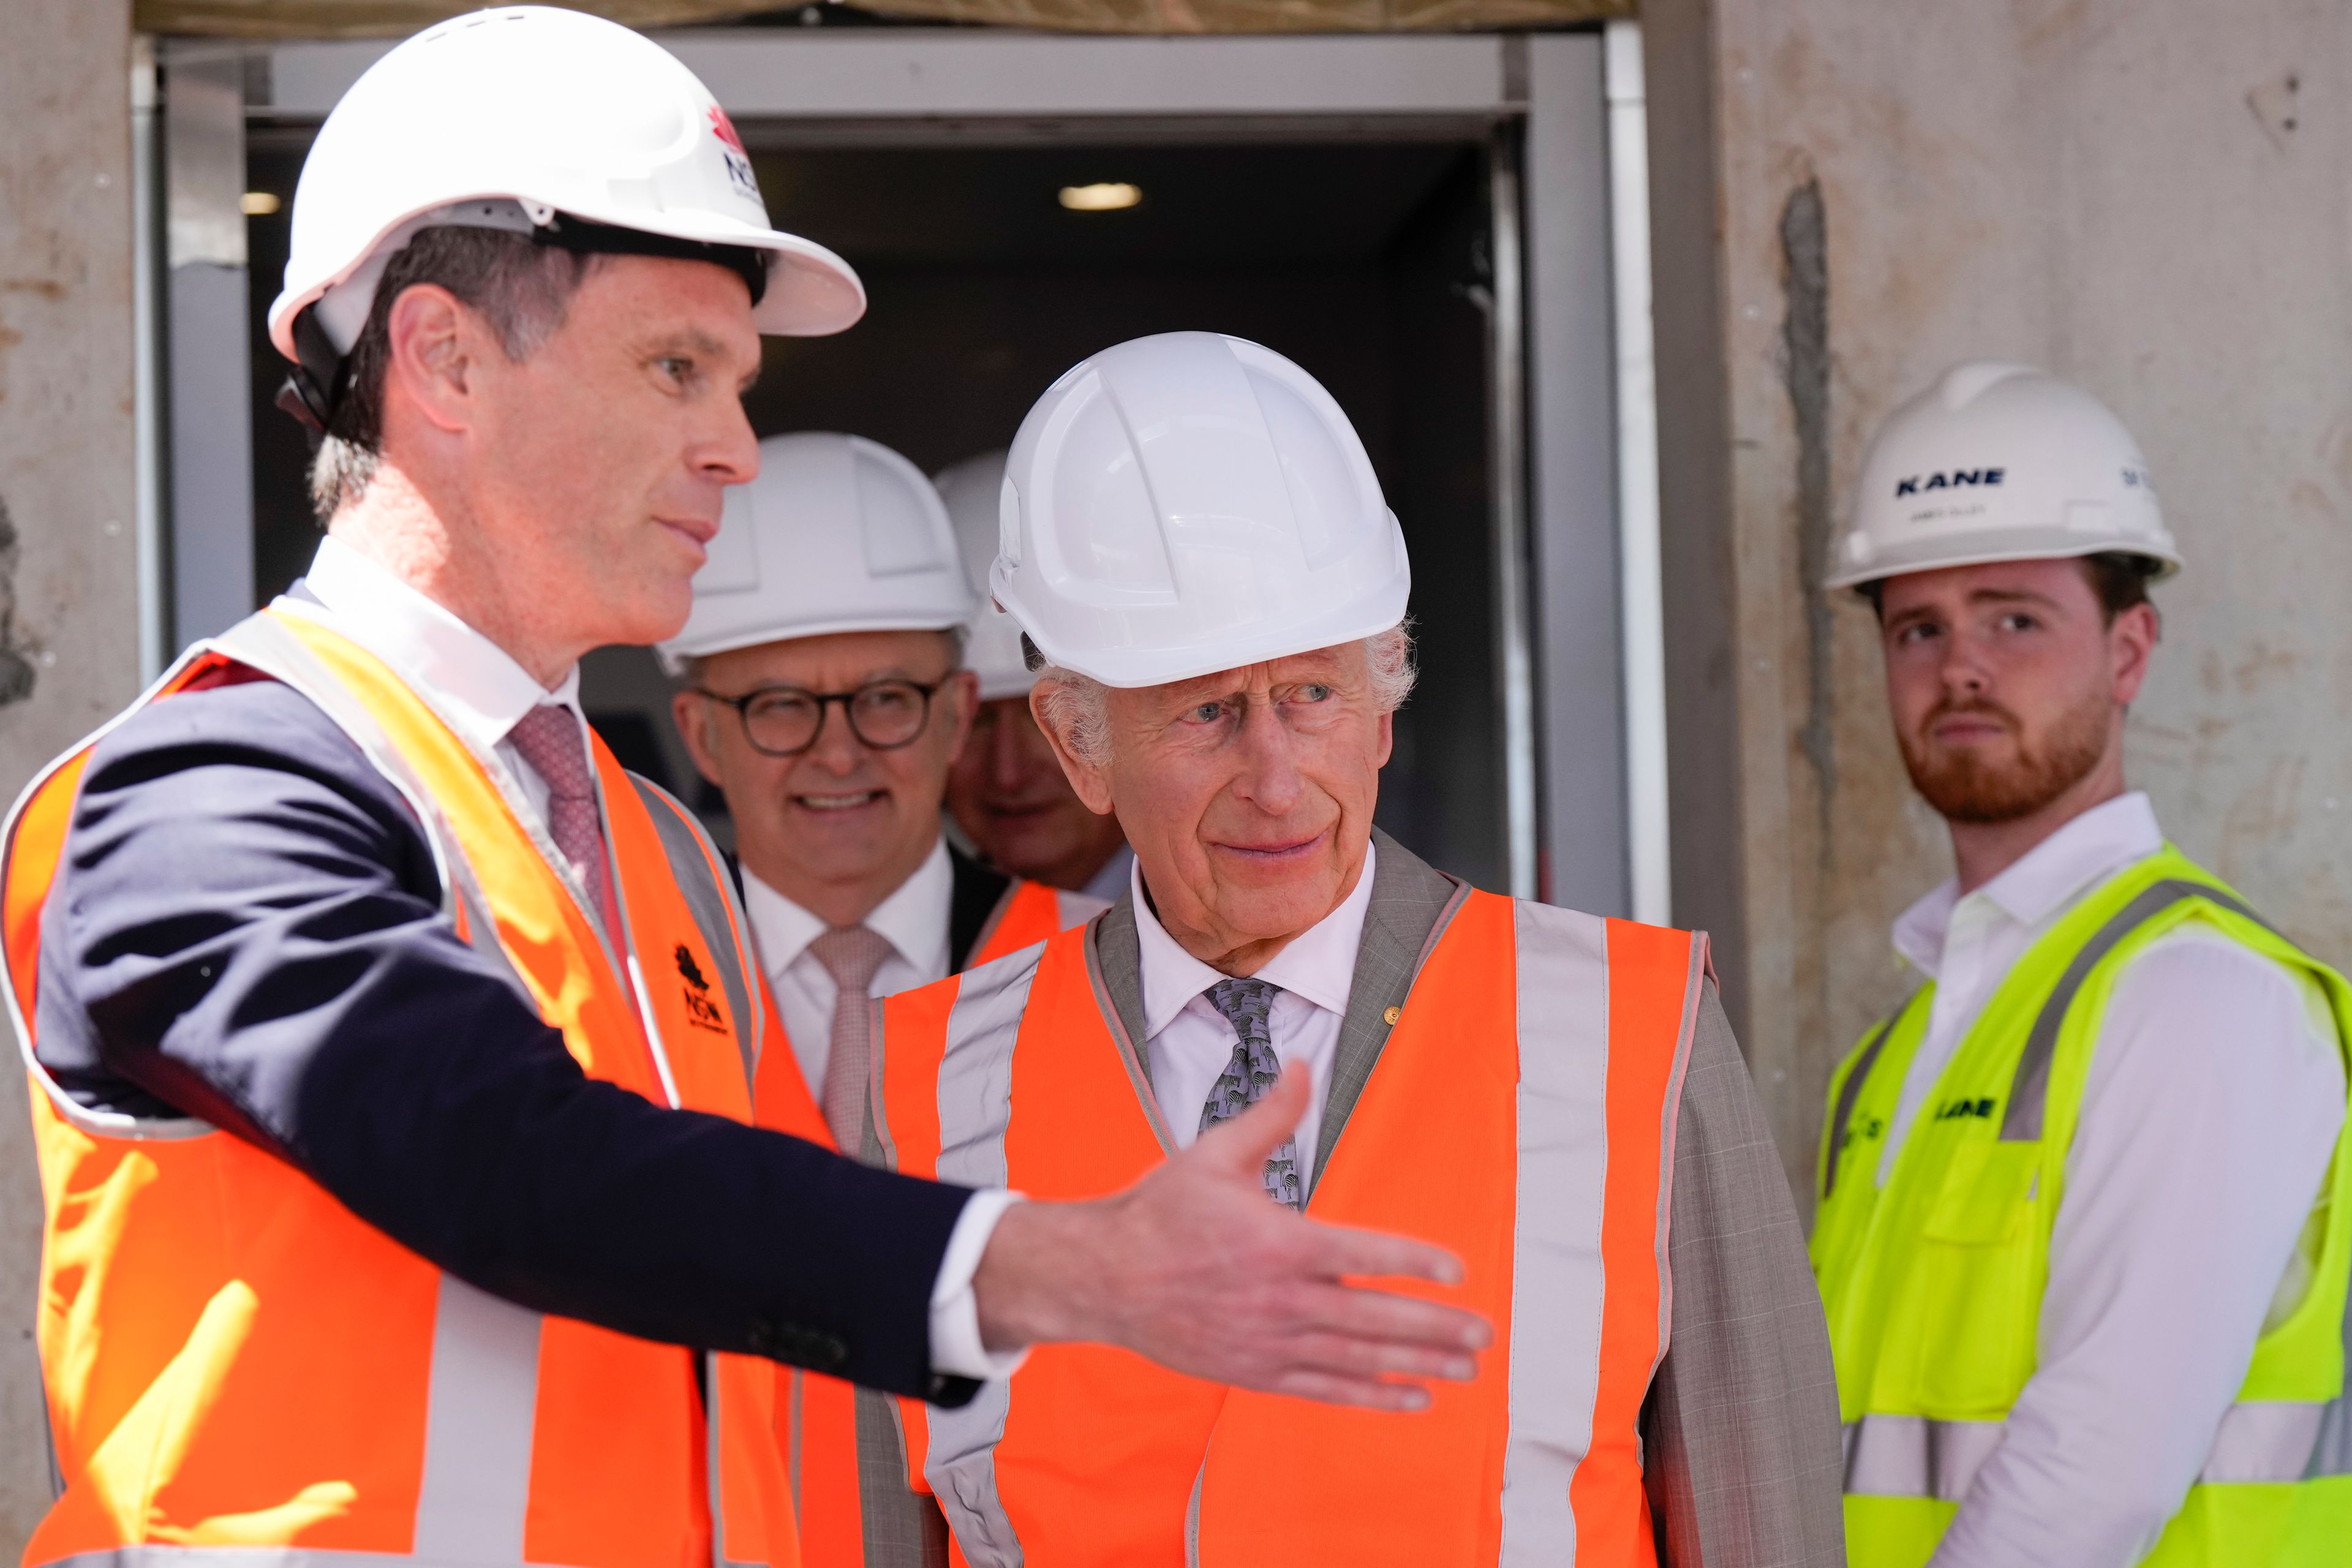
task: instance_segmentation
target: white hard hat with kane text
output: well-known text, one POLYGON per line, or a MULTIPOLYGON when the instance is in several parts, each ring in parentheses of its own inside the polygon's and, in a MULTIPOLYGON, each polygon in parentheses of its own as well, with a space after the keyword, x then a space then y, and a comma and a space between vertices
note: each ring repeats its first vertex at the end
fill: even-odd
POLYGON ((1839 545, 1825 588, 1848 588, 1907 573, 2009 560, 2066 558, 2116 552, 2143 556, 2161 577, 2179 568, 2180 557, 2164 521, 2146 458, 2123 424, 2090 394, 2028 365, 1971 361, 1956 366, 1886 419, 1864 458, 1847 530, 1839 545))

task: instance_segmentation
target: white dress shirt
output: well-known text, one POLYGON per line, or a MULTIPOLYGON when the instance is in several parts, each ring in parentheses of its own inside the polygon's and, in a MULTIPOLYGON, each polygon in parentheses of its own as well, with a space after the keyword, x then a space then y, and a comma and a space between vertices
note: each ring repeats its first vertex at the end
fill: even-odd
MULTIPOLYGON (((2124 1568, 2150 1549, 2196 1478, 2272 1311, 2290 1309, 2311 1276, 2298 1244, 2345 1116, 2347 1079, 2325 999, 2312 982, 2193 921, 2149 944, 2117 973, 2099 1030, 2052 1239, 2035 1370, 2011 1412, 2001 1443, 1977 1475, 1933 1561, 1934 1568, 2124 1568)), ((1881 1182, 1953 1052, 2011 966, 2054 922, 2107 878, 2159 849, 2163 839, 2146 795, 2134 792, 2084 812, 1966 898, 1949 881, 1903 913, 1893 929, 1895 949, 1937 984, 1926 1036, 1908 1070, 1880 1165, 1881 1182)))
MULTIPOLYGON (((552 689, 544 687, 491 640, 350 545, 331 535, 323 539, 304 581, 309 591, 332 614, 336 626, 362 647, 389 665, 463 740, 503 763, 528 805, 545 827, 550 787, 505 739, 515 724, 541 702, 558 702, 579 712, 576 665, 552 689)), ((951 1376, 1005 1376, 1019 1356, 991 1356, 982 1345, 972 1281, 989 1237, 1010 1200, 1003 1194, 982 1194, 967 1204, 951 1233, 931 1295, 930 1332, 933 1369, 951 1376)), ((829 1045, 830 1003, 819 1037, 829 1045)), ((941 916, 940 947, 945 949, 945 916, 941 916)), ((802 1033, 786 1023, 797 1047, 802 1033)), ((581 743, 587 745, 583 714, 581 743)))
MULTIPOLYGON (((1186 952, 1170 936, 1150 910, 1139 865, 1131 883, 1139 940, 1145 1050, 1154 1093, 1177 1147, 1188 1147, 1199 1135, 1201 1112, 1236 1047, 1236 1032, 1202 993, 1226 977, 1186 952)), ((1268 1029, 1273 1049, 1285 1068, 1302 1068, 1310 1073, 1313 1088, 1308 1107, 1297 1130, 1298 1171, 1312 1173, 1341 1023, 1346 1013, 1375 869, 1375 851, 1370 844, 1355 886, 1331 912, 1281 950, 1254 976, 1281 989, 1271 1008, 1268 1029)))
MULTIPOLYGON (((745 903, 761 963, 811 1096, 822 1100, 837 989, 831 974, 807 949, 829 926, 825 921, 772 888, 746 867, 744 873, 745 903)), ((949 932, 953 889, 953 870, 944 841, 935 840, 931 852, 914 873, 875 909, 862 923, 888 942, 890 952, 877 970, 868 994, 877 999, 945 978, 952 971, 949 932)))

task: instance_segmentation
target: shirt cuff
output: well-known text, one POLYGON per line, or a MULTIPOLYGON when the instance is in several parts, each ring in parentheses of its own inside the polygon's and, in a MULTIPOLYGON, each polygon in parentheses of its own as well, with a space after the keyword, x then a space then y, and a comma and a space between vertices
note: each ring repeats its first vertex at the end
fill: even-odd
POLYGON ((975 1191, 963 1208, 950 1234, 930 1298, 929 1319, 931 1371, 940 1374, 985 1380, 1007 1378, 1027 1359, 1027 1347, 993 1354, 984 1347, 979 1323, 973 1279, 997 1223, 1010 1207, 1024 1198, 1018 1193, 1000 1189, 975 1191))

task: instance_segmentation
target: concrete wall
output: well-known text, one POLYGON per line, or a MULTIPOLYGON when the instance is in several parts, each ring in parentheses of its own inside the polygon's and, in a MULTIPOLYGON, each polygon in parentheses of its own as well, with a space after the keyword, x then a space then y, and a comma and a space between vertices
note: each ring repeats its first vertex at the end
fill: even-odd
POLYGON ((1881 0, 1650 0, 1649 56, 1672 693, 1677 918, 1717 931, 1727 983, 1795 1183, 1808 1181, 1827 1072, 1855 1035, 1915 984, 1885 943, 1892 915, 1950 870, 1940 823, 1908 792, 1885 720, 1874 626, 1867 610, 1812 592, 1868 436, 1883 415, 1958 358, 2021 358, 2082 382, 2112 405, 2142 441, 2189 568, 2158 592, 2167 638, 2129 730, 2129 768, 2173 837, 2325 958, 2352 963, 2352 12, 2335 0, 1986 0, 1889 7, 1881 0))
MULTIPOLYGON (((11 800, 42 763, 119 709, 138 689, 134 479, 129 0, 9 0, 0 76, 5 134, 0 136, 0 795, 11 800)), ((41 1212, 20 1073, 0 1071, 0 1558, 14 1562, 50 1496, 32 1330, 41 1212)))

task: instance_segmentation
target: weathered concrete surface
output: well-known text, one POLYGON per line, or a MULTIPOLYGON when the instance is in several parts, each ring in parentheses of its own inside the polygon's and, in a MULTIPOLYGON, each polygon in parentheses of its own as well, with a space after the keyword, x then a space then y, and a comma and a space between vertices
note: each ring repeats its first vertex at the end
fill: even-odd
MULTIPOLYGON (((11 801, 41 763, 118 710, 138 689, 128 0, 8 0, 0 78, 6 135, 0 137, 0 794, 11 801)), ((0 1072, 0 1557, 14 1562, 50 1497, 39 1389, 31 1338, 41 1213, 20 1072, 0 1072)))
POLYGON ((1827 1072, 1851 1039, 1915 984, 1886 947, 1889 919, 1949 870, 1940 824, 1907 791, 1885 716, 1874 623, 1855 604, 1823 605, 1810 586, 1876 420, 1958 358, 2021 358, 2082 382, 2111 404, 2143 442, 2189 569, 2158 592, 2167 639, 2130 728, 2129 767, 2173 837, 2325 958, 2352 962, 2352 11, 2333 0, 1990 0, 1889 9, 1881 0, 1648 0, 1670 644, 1685 649, 1674 699, 1677 918, 1717 928, 1747 1044, 1796 1184, 1807 1185, 1827 1072), (1737 845, 1693 862, 1686 844, 1737 845))

